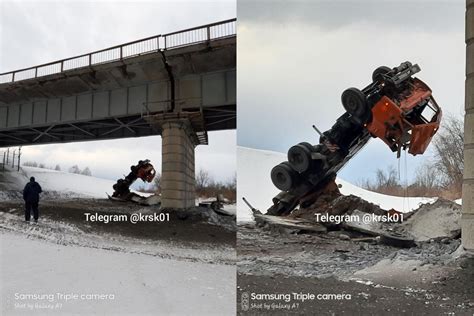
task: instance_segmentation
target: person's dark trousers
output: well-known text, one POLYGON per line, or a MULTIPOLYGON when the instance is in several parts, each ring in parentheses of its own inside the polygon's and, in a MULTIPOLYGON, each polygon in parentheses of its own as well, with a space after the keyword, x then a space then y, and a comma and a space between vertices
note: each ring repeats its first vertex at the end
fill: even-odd
POLYGON ((37 221, 39 216, 38 203, 39 202, 25 202, 25 219, 26 221, 30 221, 31 213, 32 210, 33 212, 34 220, 37 221))

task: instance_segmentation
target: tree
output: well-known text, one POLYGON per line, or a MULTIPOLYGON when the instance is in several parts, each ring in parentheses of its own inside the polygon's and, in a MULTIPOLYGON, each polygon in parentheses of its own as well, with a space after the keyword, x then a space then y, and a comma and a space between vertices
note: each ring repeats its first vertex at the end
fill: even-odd
POLYGON ((433 162, 427 161, 418 167, 415 172, 415 178, 414 182, 412 186, 418 188, 425 189, 425 191, 431 191, 435 189, 438 189, 441 181, 439 173, 437 169, 433 167, 433 162))
POLYGON ((380 192, 386 192, 392 190, 396 188, 400 188, 401 186, 399 182, 398 175, 397 171, 394 166, 390 166, 385 170, 378 168, 375 173, 375 180, 366 179, 362 184, 363 187, 370 190, 380 192))
POLYGON ((237 175, 235 172, 234 174, 230 181, 228 182, 227 187, 231 190, 236 190, 237 186, 237 175))
POLYGON ((92 175, 91 171, 89 167, 87 167, 83 170, 82 170, 81 174, 83 175, 90 176, 92 175))
POLYGON ((44 163, 40 163, 38 166, 38 168, 42 168, 45 169, 46 167, 44 163))
POLYGON ((73 165, 75 166, 70 167, 68 171, 69 171, 69 173, 77 174, 81 174, 81 171, 77 165, 73 165))
POLYGON ((400 186, 398 177, 397 172, 397 171, 394 166, 389 166, 386 172, 381 169, 377 169, 376 174, 376 186, 379 188, 389 188, 398 187, 400 186))
POLYGON ((435 137, 433 141, 434 145, 435 155, 434 167, 442 174, 442 186, 447 189, 452 189, 460 193, 462 189, 464 162, 463 150, 464 148, 464 132, 462 119, 451 116, 447 116, 443 121, 439 132, 435 137))
POLYGON ((37 162, 27 161, 23 163, 23 166, 36 167, 38 166, 37 162))
POLYGON ((206 170, 202 169, 200 169, 197 174, 196 177, 196 188, 197 190, 201 190, 207 187, 211 181, 211 178, 209 174, 206 170))
POLYGON ((61 169, 59 164, 57 164, 54 169, 54 170, 59 171, 61 171, 61 169))

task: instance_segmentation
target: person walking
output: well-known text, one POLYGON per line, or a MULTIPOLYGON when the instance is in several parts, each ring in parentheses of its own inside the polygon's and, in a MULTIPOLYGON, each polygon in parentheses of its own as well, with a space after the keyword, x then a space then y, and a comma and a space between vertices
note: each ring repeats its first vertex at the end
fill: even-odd
POLYGON ((39 195, 42 191, 41 186, 36 182, 34 177, 31 177, 29 183, 27 183, 23 191, 23 196, 25 203, 25 221, 30 223, 31 211, 33 211, 34 221, 37 222, 39 217, 39 212, 38 208, 39 204, 39 195))

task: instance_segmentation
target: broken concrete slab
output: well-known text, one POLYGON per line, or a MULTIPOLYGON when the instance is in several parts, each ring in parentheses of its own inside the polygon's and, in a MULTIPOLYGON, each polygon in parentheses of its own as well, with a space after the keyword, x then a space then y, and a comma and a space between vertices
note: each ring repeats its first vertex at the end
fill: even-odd
POLYGON ((398 232, 394 229, 395 224, 387 223, 375 220, 367 220, 373 217, 367 217, 368 213, 362 212, 358 210, 354 210, 352 213, 352 217, 354 220, 344 222, 342 226, 347 229, 353 230, 374 236, 380 236, 380 241, 381 243, 397 247, 406 248, 413 247, 415 246, 414 239, 410 234, 406 232, 402 233, 398 232))
POLYGON ((377 236, 381 235, 387 232, 387 229, 383 227, 383 223, 376 221, 368 221, 364 220, 367 213, 355 209, 352 213, 352 218, 359 220, 354 220, 343 222, 342 226, 347 229, 354 230, 370 235, 377 236))
POLYGON ((439 199, 432 204, 425 204, 416 210, 415 210, 413 215, 401 224, 401 228, 406 232, 410 233, 414 237, 416 241, 427 241, 431 239, 448 238, 455 238, 459 236, 461 228, 460 224, 461 214, 461 206, 454 202, 442 199, 439 199))
POLYGON ((320 232, 327 232, 327 228, 319 223, 310 222, 303 220, 293 219, 285 217, 269 215, 253 214, 257 225, 261 227, 278 228, 283 228, 297 231, 320 232))

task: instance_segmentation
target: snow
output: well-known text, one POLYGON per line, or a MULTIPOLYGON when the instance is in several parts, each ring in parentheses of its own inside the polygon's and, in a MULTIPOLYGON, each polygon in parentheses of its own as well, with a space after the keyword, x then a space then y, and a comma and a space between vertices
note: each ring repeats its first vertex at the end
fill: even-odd
POLYGON ((73 192, 77 194, 81 194, 88 197, 99 198, 107 198, 106 193, 111 194, 114 192, 112 187, 115 181, 88 176, 46 169, 30 167, 21 167, 29 179, 31 176, 35 177, 36 181, 41 185, 44 191, 58 191, 73 192))
POLYGON ((25 303, 56 306, 53 310, 36 308, 35 314, 42 315, 66 314, 85 315, 223 315, 235 315, 235 267, 230 265, 221 265, 183 262, 158 258, 141 254, 125 253, 92 248, 57 245, 40 240, 30 240, 19 234, 2 232, 1 263, 1 291, 2 301, 0 314, 5 315, 24 314, 28 309, 19 307, 15 308, 15 303, 25 303), (15 300, 15 294, 40 294, 72 293, 80 295, 85 294, 112 294, 114 299, 96 300, 59 300, 56 296, 51 304, 48 300, 15 300), (5 245, 14 245, 14 247, 5 247, 5 245))
POLYGON ((388 210, 393 208, 394 209, 401 212, 408 212, 416 209, 423 204, 436 202, 437 198, 415 197, 402 197, 386 195, 378 193, 363 189, 341 179, 342 178, 337 178, 336 182, 342 186, 340 190, 342 194, 347 195, 352 194, 360 197, 370 202, 380 206, 383 209, 388 210))
MULTIPOLYGON (((253 207, 264 213, 272 204, 272 198, 280 192, 272 183, 270 177, 270 172, 273 167, 287 159, 286 155, 281 153, 254 149, 243 147, 237 147, 237 166, 238 184, 237 197, 238 201, 237 208, 237 217, 238 221, 252 221, 252 216, 249 207, 242 200, 243 196, 251 203, 253 207)), ((338 177, 336 182, 342 186, 340 190, 342 194, 347 195, 352 194, 358 196, 387 210, 394 208, 396 210, 403 212, 408 212, 418 208, 421 204, 434 202, 437 198, 411 197, 407 198, 387 195, 369 191, 356 186, 338 177)))

